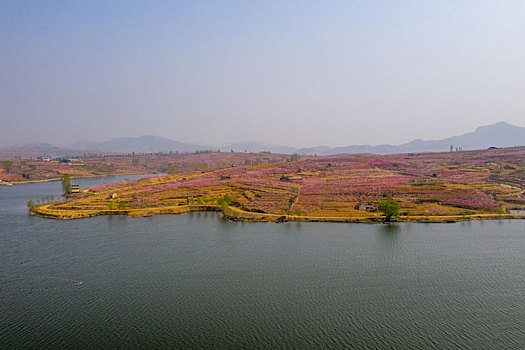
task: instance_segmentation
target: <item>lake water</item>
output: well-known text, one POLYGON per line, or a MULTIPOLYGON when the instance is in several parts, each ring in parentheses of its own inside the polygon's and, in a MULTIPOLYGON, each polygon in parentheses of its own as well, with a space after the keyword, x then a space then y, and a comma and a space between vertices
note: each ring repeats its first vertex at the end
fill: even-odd
MULTIPOLYGON (((69 221, 56 221, 28 216, 26 206, 27 200, 60 193, 60 182, 0 187, 0 349, 55 349, 60 348, 103 349, 163 348, 186 349, 194 348, 381 349, 520 349, 525 348, 525 221, 492 221, 449 224, 412 224, 378 225, 322 223, 238 223, 225 220, 217 213, 195 213, 147 218, 101 217, 69 221)), ((109 179, 84 179, 77 181, 83 186, 105 182, 109 179)))

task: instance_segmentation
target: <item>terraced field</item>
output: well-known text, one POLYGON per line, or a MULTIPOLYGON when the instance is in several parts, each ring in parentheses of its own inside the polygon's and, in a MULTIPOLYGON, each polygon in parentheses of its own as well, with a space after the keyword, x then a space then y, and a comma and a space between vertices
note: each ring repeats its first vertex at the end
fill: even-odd
MULTIPOLYGON (((226 167, 209 170, 186 172, 161 177, 133 180, 122 183, 83 189, 79 195, 66 200, 34 207, 32 214, 55 218, 75 218, 109 214, 121 214, 133 216, 146 216, 163 213, 178 213, 196 210, 218 210, 233 219, 252 221, 269 221, 296 220, 373 222, 382 220, 377 208, 381 200, 392 199, 401 204, 400 221, 445 221, 521 217, 508 211, 525 209, 525 147, 465 152, 391 155, 387 156, 365 155, 340 155, 325 157, 296 157, 292 160, 266 164, 226 167)), ((223 157, 220 152, 214 157, 223 157)))

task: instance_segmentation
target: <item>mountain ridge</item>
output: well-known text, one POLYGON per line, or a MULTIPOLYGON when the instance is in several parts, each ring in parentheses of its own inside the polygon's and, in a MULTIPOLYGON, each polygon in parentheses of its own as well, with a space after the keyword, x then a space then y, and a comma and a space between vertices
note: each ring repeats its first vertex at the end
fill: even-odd
POLYGON ((72 153, 87 152, 133 153, 178 152, 194 152, 198 150, 215 150, 243 152, 267 152, 289 154, 295 153, 305 155, 325 155, 345 153, 355 154, 366 153, 384 154, 430 152, 449 152, 451 145, 453 149, 460 148, 464 150, 484 149, 491 147, 509 147, 525 145, 525 127, 516 126, 502 121, 494 124, 480 126, 471 132, 438 140, 428 140, 416 139, 404 144, 396 145, 385 144, 379 145, 353 145, 337 147, 320 146, 300 148, 267 144, 253 141, 248 141, 226 144, 219 146, 210 146, 180 142, 163 137, 147 135, 136 137, 121 137, 102 142, 78 141, 72 144, 63 146, 56 146, 46 143, 19 145, 6 148, 4 150, 16 151, 17 148, 26 150, 32 147, 44 153, 47 148, 55 153, 60 152, 72 153))
MULTIPOLYGON (((324 155, 342 153, 368 153, 383 154, 406 153, 429 152, 444 152, 450 150, 450 145, 454 149, 457 147, 463 150, 468 150, 483 149, 491 147, 509 147, 525 145, 525 128, 517 126, 502 121, 492 124, 478 127, 475 131, 461 135, 453 136, 439 140, 424 140, 418 139, 399 145, 392 145, 386 144, 373 146, 369 145, 355 145, 330 148, 314 154, 324 155)), ((311 154, 316 148, 303 148, 298 151, 299 154, 311 154)))

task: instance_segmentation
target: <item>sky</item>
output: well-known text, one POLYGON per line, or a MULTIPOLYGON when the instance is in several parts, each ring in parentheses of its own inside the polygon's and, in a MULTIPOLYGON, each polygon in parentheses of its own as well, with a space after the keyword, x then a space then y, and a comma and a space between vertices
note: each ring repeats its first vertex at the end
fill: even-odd
POLYGON ((525 127, 525 2, 521 0, 481 1, 304 1, 227 1, 0 1, 0 146, 44 142, 63 145, 80 140, 103 141, 122 136, 154 135, 192 143, 215 145, 251 140, 273 144, 300 147, 364 144, 400 144, 416 139, 438 139, 472 131, 479 126, 502 121, 525 127))

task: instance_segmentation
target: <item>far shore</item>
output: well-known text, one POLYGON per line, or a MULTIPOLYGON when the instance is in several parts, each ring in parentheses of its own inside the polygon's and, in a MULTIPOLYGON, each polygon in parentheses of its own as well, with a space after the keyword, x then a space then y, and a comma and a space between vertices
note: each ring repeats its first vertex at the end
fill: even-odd
MULTIPOLYGON (((101 175, 97 175, 75 176, 71 176, 71 179, 100 178, 107 177, 125 176, 134 175, 157 175, 156 173, 137 173, 134 172, 130 173, 108 174, 101 175)), ((44 179, 39 180, 17 181, 10 182, 4 181, 0 182, 0 186, 20 185, 36 183, 44 183, 48 182, 61 181, 61 176, 56 178, 44 179)), ((162 173, 157 174, 161 177, 162 173)))

